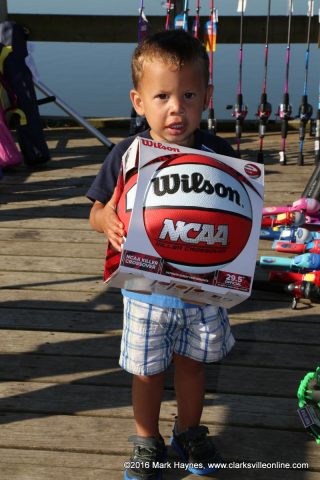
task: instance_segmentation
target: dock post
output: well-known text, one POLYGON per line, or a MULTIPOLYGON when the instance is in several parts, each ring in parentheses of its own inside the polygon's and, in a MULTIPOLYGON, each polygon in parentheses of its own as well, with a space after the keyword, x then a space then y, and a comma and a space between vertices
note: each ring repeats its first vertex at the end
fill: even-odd
POLYGON ((8 14, 7 4, 7 0, 1 0, 0 5, 0 22, 3 22, 7 20, 8 14))

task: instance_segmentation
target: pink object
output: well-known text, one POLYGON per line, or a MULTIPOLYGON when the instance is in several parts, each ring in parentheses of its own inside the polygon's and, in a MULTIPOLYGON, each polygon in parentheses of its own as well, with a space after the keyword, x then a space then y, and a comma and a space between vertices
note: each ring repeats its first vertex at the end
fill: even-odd
POLYGON ((320 202, 313 198, 301 198, 293 203, 292 206, 281 206, 267 207, 263 208, 263 215, 276 215, 282 213, 286 213, 293 212, 302 211, 307 214, 312 215, 317 214, 320 210, 320 202))
POLYGON ((0 167, 3 169, 20 164, 22 161, 22 156, 17 147, 12 136, 12 135, 5 122, 3 110, 0 107, 0 167))

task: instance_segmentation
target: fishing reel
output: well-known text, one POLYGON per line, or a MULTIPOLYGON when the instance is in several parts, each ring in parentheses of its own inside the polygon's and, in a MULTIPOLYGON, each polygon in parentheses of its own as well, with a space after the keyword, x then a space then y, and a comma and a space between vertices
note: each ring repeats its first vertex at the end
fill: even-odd
POLYGON ((243 105, 243 101, 242 94, 238 94, 237 97, 237 102, 234 106, 232 105, 227 105, 225 109, 229 110, 233 108, 232 116, 234 117, 236 121, 242 124, 248 112, 248 106, 244 104, 243 105))
POLYGON ((293 295, 292 305, 292 309, 296 309, 297 306, 300 300, 304 300, 304 299, 312 301, 318 303, 320 302, 320 288, 312 282, 306 281, 292 283, 287 286, 287 292, 293 295))
POLYGON ((259 129, 260 145, 260 149, 257 155, 257 162, 263 164, 264 162, 263 143, 263 139, 266 134, 266 127, 270 116, 272 112, 272 108, 271 104, 267 100, 267 94, 262 92, 260 102, 258 106, 256 115, 259 119, 259 129))
POLYGON ((137 115, 135 111, 133 109, 131 116, 130 126, 129 131, 129 135, 135 135, 140 133, 144 131, 148 128, 148 123, 145 117, 143 116, 137 115))
POLYGON ((320 367, 317 367, 315 372, 311 372, 307 373, 300 383, 297 393, 299 409, 298 407, 298 413, 304 427, 314 438, 317 444, 320 444, 320 367))
POLYGON ((268 102, 266 103, 261 104, 258 106, 258 110, 256 114, 260 120, 263 124, 266 124, 272 112, 272 107, 270 103, 268 102))
POLYGON ((298 160, 298 165, 304 165, 303 144, 306 132, 306 128, 307 124, 311 117, 313 112, 313 108, 311 104, 308 103, 308 99, 307 95, 303 95, 302 98, 301 105, 300 103, 299 109, 298 118, 300 118, 299 132, 300 148, 298 160))
POLYGON ((313 109, 312 105, 307 102, 302 102, 299 108, 298 118, 299 118, 301 119, 299 120, 305 124, 309 121, 313 113, 313 109))
POLYGON ((237 120, 241 120, 242 122, 245 118, 248 112, 248 106, 246 105, 240 104, 236 104, 235 103, 234 108, 232 115, 237 120))
MULTIPOLYGON (((259 133, 260 139, 264 137, 266 133, 266 126, 269 118, 272 112, 272 107, 270 103, 268 102, 263 102, 265 103, 261 103, 258 107, 258 110, 256 114, 260 121, 259 126, 259 133)), ((261 154, 262 156, 262 152, 258 152, 261 154)), ((258 159, 259 161, 259 156, 258 159)))
POLYGON ((259 104, 256 115, 260 120, 261 124, 265 126, 272 112, 272 108, 271 104, 267 101, 267 96, 264 92, 261 96, 260 106, 259 104))
POLYGON ((283 103, 279 105, 278 114, 281 120, 290 120, 292 117, 292 105, 290 104, 283 103))

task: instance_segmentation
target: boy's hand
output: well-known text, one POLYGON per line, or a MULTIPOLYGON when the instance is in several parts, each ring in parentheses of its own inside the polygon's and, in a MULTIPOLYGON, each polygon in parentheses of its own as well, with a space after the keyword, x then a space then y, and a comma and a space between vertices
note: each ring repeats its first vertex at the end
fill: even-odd
POLYGON ((124 233, 124 225, 120 220, 116 212, 116 207, 120 194, 119 189, 115 188, 113 195, 109 202, 105 205, 98 201, 93 204, 90 214, 90 224, 96 231, 104 232, 114 249, 120 252, 122 246, 124 233))

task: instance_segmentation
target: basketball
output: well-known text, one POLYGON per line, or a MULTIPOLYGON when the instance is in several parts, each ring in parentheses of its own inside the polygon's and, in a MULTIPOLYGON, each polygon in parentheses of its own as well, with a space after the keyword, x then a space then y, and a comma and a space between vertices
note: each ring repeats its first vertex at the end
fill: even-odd
MULTIPOLYGON (((237 258, 247 244, 252 228, 252 206, 244 184, 249 182, 232 168, 213 158, 198 154, 176 154, 163 157, 163 162, 154 172, 145 193, 143 209, 143 220, 146 233, 155 252, 167 262, 179 270, 197 273, 205 273, 215 270, 237 258)), ((118 205, 117 212, 120 219, 128 229, 136 192, 137 172, 125 184, 118 205)))
POLYGON ((155 172, 146 191, 144 203, 144 223, 146 232, 153 247, 162 258, 180 270, 198 273, 206 273, 234 260, 243 250, 249 238, 252 227, 252 208, 249 196, 236 171, 223 163, 210 157, 194 154, 174 155, 163 163, 155 172))

